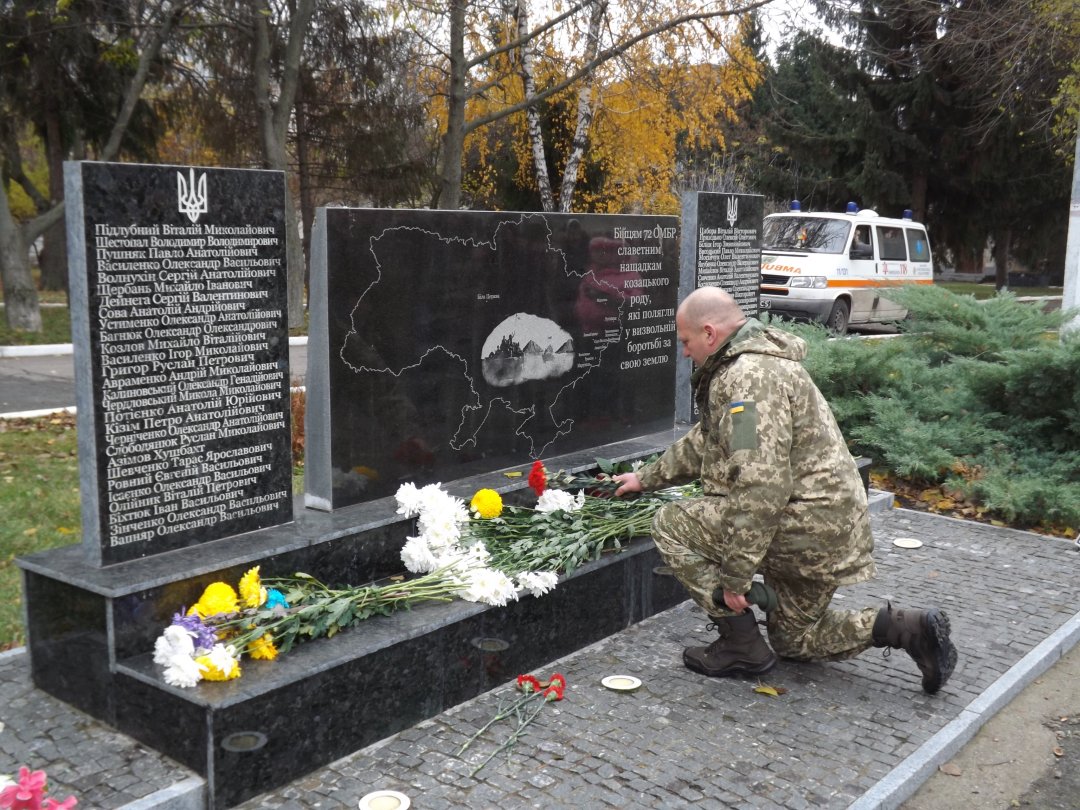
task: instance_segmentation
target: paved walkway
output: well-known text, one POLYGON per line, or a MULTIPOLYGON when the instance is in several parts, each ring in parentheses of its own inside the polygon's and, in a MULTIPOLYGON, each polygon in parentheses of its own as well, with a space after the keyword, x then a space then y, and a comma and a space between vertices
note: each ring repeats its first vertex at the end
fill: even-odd
MULTIPOLYGON (((851 661, 813 664, 782 663, 761 681, 783 693, 776 696, 754 692, 754 681, 703 678, 681 667, 680 652, 685 643, 708 643, 704 616, 688 602, 536 671, 540 678, 561 671, 569 682, 565 701, 547 705, 508 756, 498 754, 473 777, 469 774, 504 739, 510 725, 495 724, 458 759, 456 752, 514 693, 508 684, 283 787, 244 803, 242 809, 356 808, 360 797, 376 789, 393 789, 410 796, 414 808, 762 808, 895 808, 975 734, 982 724, 1080 639, 1080 589, 1074 587, 1079 548, 1071 542, 904 510, 888 510, 873 516, 879 578, 838 593, 840 606, 876 606, 889 599, 902 606, 938 605, 948 610, 961 659, 949 684, 935 697, 921 693, 917 668, 901 650, 886 658, 874 649, 851 661), (599 682, 610 674, 635 675, 644 685, 632 694, 609 691, 599 682), (920 539, 924 545, 911 551, 892 544, 899 536, 920 539)), ((28 686, 26 655, 17 653, 0 657, 0 773, 9 773, 23 763, 48 770, 54 795, 78 794, 81 808, 196 810, 198 781, 189 772, 28 686)))

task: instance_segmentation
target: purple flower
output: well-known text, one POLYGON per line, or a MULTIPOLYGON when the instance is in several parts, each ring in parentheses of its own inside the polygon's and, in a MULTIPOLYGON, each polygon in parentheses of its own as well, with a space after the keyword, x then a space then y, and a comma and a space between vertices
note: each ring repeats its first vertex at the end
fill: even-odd
POLYGON ((182 611, 173 615, 172 624, 180 626, 192 634, 195 647, 207 650, 212 649, 219 639, 213 629, 204 624, 197 614, 185 615, 182 611))

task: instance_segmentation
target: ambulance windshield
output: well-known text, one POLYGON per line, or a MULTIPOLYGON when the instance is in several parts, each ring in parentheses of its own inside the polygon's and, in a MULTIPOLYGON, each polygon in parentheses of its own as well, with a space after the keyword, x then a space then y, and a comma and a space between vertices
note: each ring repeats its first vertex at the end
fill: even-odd
POLYGON ((782 250, 842 254, 846 249, 851 223, 847 221, 809 216, 775 216, 766 218, 764 223, 762 250, 782 250))

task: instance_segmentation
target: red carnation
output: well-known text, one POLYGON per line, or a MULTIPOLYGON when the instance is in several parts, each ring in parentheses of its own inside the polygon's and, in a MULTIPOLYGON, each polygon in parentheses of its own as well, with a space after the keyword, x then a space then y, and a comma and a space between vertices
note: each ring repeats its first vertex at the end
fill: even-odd
POLYGON ((541 461, 537 460, 533 464, 528 477, 528 484, 534 491, 538 497, 542 495, 547 485, 547 476, 546 471, 541 461))
POLYGON ((558 686, 553 684, 546 689, 543 694, 545 702, 560 701, 564 698, 564 690, 562 686, 558 686))
POLYGON ((527 693, 531 693, 538 692, 541 687, 537 678, 530 674, 522 674, 517 677, 517 688, 527 693))

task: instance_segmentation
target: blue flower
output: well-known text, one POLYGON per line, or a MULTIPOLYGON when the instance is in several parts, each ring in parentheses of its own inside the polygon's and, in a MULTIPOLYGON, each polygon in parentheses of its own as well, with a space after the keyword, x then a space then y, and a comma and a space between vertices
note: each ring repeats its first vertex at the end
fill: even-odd
POLYGON ((263 607, 265 609, 280 607, 287 609, 289 606, 283 594, 276 589, 270 588, 267 592, 267 599, 263 607))

